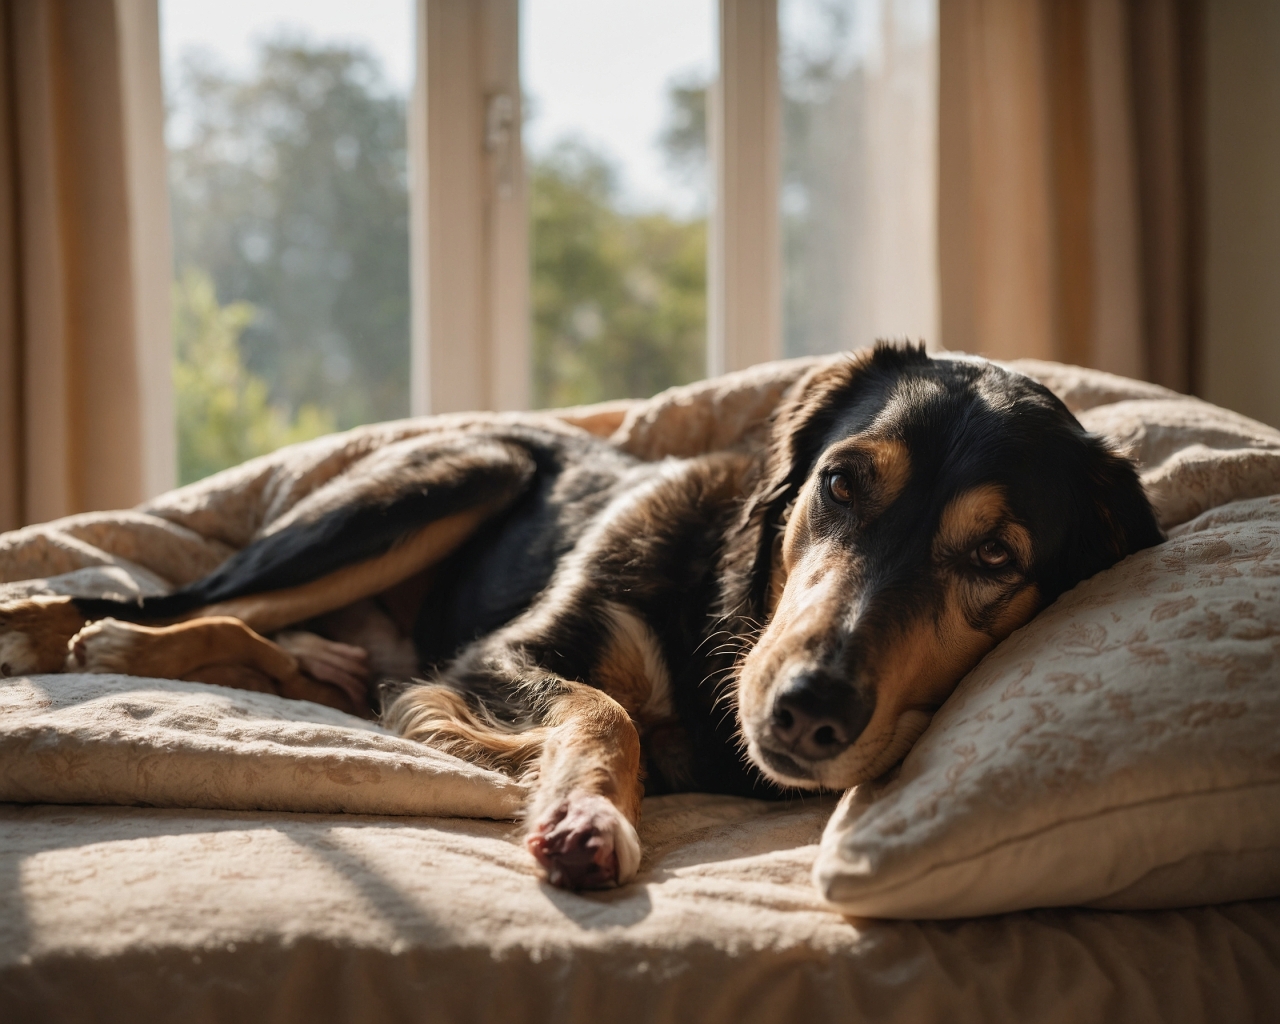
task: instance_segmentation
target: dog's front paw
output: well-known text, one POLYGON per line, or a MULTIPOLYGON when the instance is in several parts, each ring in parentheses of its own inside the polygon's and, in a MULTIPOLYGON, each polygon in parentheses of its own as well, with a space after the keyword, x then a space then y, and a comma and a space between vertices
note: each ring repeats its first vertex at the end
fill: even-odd
POLYGON ((86 624, 67 643, 65 670, 69 672, 110 673, 131 674, 137 648, 139 627, 110 618, 106 618, 86 624))
POLYGON ((525 845, 546 872, 550 884, 569 889, 598 889, 626 883, 634 877, 641 859, 640 843, 635 828, 609 800, 602 796, 577 791, 539 816, 533 823, 525 845))
POLYGON ((369 675, 368 654, 364 649, 324 638, 316 634, 303 631, 290 631, 277 634, 274 638, 275 643, 297 659, 300 669, 311 678, 338 688, 346 693, 356 707, 363 707, 367 704, 369 675))

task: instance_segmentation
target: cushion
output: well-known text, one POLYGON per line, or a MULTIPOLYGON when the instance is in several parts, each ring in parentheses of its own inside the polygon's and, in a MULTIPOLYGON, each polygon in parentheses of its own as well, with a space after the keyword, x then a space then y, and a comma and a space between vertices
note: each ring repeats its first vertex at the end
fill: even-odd
POLYGON ((1085 426, 1133 456, 1169 540, 1085 581, 992 651, 960 685, 892 777, 848 792, 825 833, 814 879, 827 899, 852 913, 892 917, 951 917, 1066 904, 1132 908, 1181 906, 1280 893, 1280 518, 1280 497, 1280 474, 1280 431, 1196 399, 1095 371, 1024 359, 1011 365, 1039 379, 1064 400, 1085 426))
POLYGON ((1280 496, 1232 503, 1196 518, 1167 543, 1141 552, 1076 587, 999 646, 960 684, 892 778, 848 792, 825 831, 814 877, 824 897, 850 913, 887 917, 959 917, 1035 907, 1078 904, 1117 908, 1158 908, 1280 894, 1280 496))
POLYGON ((115 804, 171 807, 511 818, 525 798, 522 786, 503 776, 393 735, 372 724, 326 707, 265 694, 201 684, 111 675, 64 674, 0 680, 0 801, 31 803, 115 804))
MULTIPOLYGON (((1085 423, 1134 455, 1170 541, 1084 583, 995 650, 961 685, 893 779, 849 793, 826 831, 814 873, 823 894, 842 908, 862 914, 949 916, 1059 903, 1141 906, 1188 904, 1280 891, 1273 869, 1276 759, 1262 745, 1280 732, 1273 691, 1280 630, 1275 614, 1280 572, 1270 554, 1278 512, 1264 497, 1280 493, 1280 431, 1156 386, 1050 362, 1021 361, 1010 364, 1047 384, 1085 423)), ((0 741, 0 799, 140 802, 203 807, 380 810, 384 813, 510 814, 520 795, 507 781, 436 757, 334 712, 190 684, 120 682, 172 703, 155 712, 132 695, 98 693, 81 676, 34 679, 18 702, 26 709, 0 741), (182 708, 216 695, 242 717, 201 725, 182 708), (368 782, 315 781, 329 758, 369 771, 368 782), (220 760, 261 751, 250 766, 220 767, 220 760), (28 751, 44 751, 37 768, 16 765, 28 751), (415 771, 426 784, 394 788, 415 771)), ((292 446, 123 512, 84 514, 0 536, 0 600, 33 593, 158 593, 200 576, 374 449, 458 420, 443 416, 375 425, 292 446)), ((793 359, 669 391, 650 400, 560 412, 554 422, 592 431, 644 458, 702 452, 756 440, 784 388, 818 360, 793 359)))

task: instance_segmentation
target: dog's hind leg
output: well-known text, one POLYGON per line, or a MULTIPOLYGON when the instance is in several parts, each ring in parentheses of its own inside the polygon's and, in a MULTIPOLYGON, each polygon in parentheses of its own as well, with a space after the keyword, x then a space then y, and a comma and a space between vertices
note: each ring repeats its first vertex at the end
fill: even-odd
POLYGON ((321 488, 271 525, 269 531, 202 579, 174 593, 137 602, 79 599, 75 602, 88 620, 109 617, 136 622, 170 622, 206 615, 233 615, 265 634, 322 614, 390 588, 447 557, 488 519, 502 511, 528 489, 538 471, 535 459, 523 444, 500 437, 458 431, 440 437, 408 439, 371 454, 343 477, 321 488))
POLYGON ((40 673, 53 673, 62 671, 67 652, 68 641, 84 626, 86 619, 72 598, 60 596, 40 596, 0 604, 0 677, 40 673))
POLYGON ((87 624, 72 638, 64 655, 67 671, 128 674, 140 676, 216 683, 237 688, 272 692, 289 698, 310 700, 356 714, 369 716, 364 680, 359 677, 359 652, 344 645, 329 645, 335 650, 322 652, 315 643, 302 643, 303 658, 254 632, 240 620, 223 617, 207 617, 165 627, 151 627, 107 618, 87 624), (323 679, 303 669, 316 659, 347 666, 344 673, 326 672, 323 679), (336 655, 349 655, 338 662, 336 655))

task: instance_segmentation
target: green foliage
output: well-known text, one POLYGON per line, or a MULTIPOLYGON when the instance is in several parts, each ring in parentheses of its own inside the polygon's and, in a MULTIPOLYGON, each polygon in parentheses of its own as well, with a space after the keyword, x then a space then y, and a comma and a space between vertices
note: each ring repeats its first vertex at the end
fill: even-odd
POLYGON ((707 109, 708 83, 700 74, 688 75, 669 83, 667 90, 668 109, 665 123, 659 140, 669 168, 678 176, 701 191, 706 189, 707 172, 708 126, 707 109))
POLYGON ((292 418, 280 407, 269 403, 267 382, 244 367, 238 342, 243 331, 253 322, 255 311, 247 302, 219 305, 211 278, 197 270, 187 270, 174 285, 172 306, 176 356, 174 379, 177 410, 180 483, 185 484, 287 444, 315 437, 336 429, 331 413, 305 403, 292 418))
MULTIPOLYGON (((178 287, 175 314, 185 324, 178 371, 184 481, 330 424, 339 428, 408 412, 409 310, 408 198, 404 101, 387 93, 375 58, 357 48, 308 46, 282 38, 262 47, 254 74, 241 80, 198 58, 187 58, 176 96, 170 174, 178 287)), ((624 210, 608 164, 583 146, 565 145, 530 164, 534 405, 549 406, 647 394, 703 376, 705 360, 706 221, 624 210)), ((672 87, 674 110, 667 146, 675 169, 699 175, 705 104, 702 86, 692 82, 672 87)))
POLYGON ((171 151, 170 171, 176 262, 179 274, 193 266, 209 273, 221 298, 251 302, 258 314, 244 328, 242 347, 247 366, 266 382, 273 402, 293 409, 309 403, 332 410, 340 427, 408 414, 409 264, 405 102, 386 91, 377 59, 358 48, 310 46, 284 39, 263 45, 254 75, 241 80, 198 58, 187 58, 173 109, 176 144, 171 151))
POLYGON ((584 146, 566 142, 532 165, 530 181, 534 339, 534 407, 550 407, 624 397, 645 397, 671 385, 696 380, 705 373, 706 299, 706 222, 702 219, 683 221, 664 214, 627 214, 618 208, 614 176, 606 163, 584 146))

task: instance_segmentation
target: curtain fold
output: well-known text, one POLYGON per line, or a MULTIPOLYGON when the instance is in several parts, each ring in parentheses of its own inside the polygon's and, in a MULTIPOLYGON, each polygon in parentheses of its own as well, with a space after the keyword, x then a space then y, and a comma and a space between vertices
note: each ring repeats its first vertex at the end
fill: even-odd
POLYGON ((1191 391, 1197 382, 1202 194, 1200 123, 1202 115, 1201 0, 943 0, 939 5, 939 264, 942 344, 999 358, 1029 356, 1078 363, 1191 391))
POLYGON ((173 462, 167 305, 169 266, 156 0, 3 0, 0 21, 0 530, 84 510, 130 506, 173 484, 173 462))

